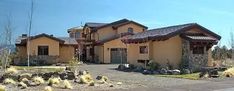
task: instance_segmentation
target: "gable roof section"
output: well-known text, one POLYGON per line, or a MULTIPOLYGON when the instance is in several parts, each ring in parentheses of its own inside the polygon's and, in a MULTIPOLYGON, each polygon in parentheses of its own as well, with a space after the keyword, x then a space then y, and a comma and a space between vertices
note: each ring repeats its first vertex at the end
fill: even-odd
POLYGON ((53 36, 54 35, 50 35, 43 33, 35 36, 30 37, 30 40, 32 40, 42 37, 46 37, 59 42, 62 43, 65 41, 63 40, 62 40, 53 36))
POLYGON ((149 30, 144 32, 138 33, 125 39, 123 39, 123 42, 127 43, 134 42, 142 42, 150 40, 165 40, 176 35, 180 34, 193 28, 197 28, 209 34, 214 37, 218 40, 222 39, 220 38, 222 37, 218 35, 211 31, 196 23, 190 23, 186 24, 178 25, 166 27, 154 29, 149 30))
POLYGON ((107 24, 109 23, 97 23, 93 22, 89 22, 85 24, 85 28, 86 26, 92 28, 96 28, 107 24))
POLYGON ((139 26, 143 27, 147 29, 148 27, 145 26, 141 24, 131 20, 126 19, 122 19, 114 22, 108 23, 92 23, 90 22, 85 24, 85 28, 87 26, 91 28, 93 31, 91 32, 96 32, 97 30, 105 27, 112 26, 112 28, 117 28, 124 25, 131 23, 133 23, 139 26))
POLYGON ((66 42, 62 43, 65 45, 77 45, 78 44, 75 38, 65 37, 57 37, 60 39, 66 42))
MULTIPOLYGON (((58 38, 51 35, 50 35, 43 33, 35 36, 31 36, 30 39, 31 40, 32 40, 42 37, 46 37, 59 42, 60 44, 69 45, 76 45, 77 43, 77 42, 74 38, 66 37, 58 37, 58 38)), ((14 44, 19 45, 25 45, 27 42, 28 37, 19 37, 16 41, 16 43, 14 44)))

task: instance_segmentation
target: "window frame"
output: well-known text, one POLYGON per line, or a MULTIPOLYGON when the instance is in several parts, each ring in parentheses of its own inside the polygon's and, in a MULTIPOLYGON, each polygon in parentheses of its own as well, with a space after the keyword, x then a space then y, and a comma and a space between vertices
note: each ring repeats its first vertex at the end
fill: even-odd
POLYGON ((132 30, 135 30, 131 27, 129 27, 127 31, 129 33, 134 33, 134 31, 132 30))
POLYGON ((38 55, 45 55, 43 56, 48 55, 49 55, 49 46, 43 45, 44 46, 39 45, 38 48, 38 55))
POLYGON ((193 46, 192 50, 192 54, 204 54, 204 46, 193 46))
POLYGON ((142 54, 148 54, 148 46, 139 46, 139 53, 142 54))

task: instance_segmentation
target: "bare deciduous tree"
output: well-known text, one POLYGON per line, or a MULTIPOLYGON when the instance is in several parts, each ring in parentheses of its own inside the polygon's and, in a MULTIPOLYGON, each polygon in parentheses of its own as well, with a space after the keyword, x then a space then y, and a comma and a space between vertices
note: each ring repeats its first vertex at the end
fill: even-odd
POLYGON ((7 15, 6 19, 7 19, 4 25, 4 27, 1 38, 2 39, 1 43, 0 47, 1 46, 0 51, 1 57, 0 55, 1 59, 2 67, 5 68, 6 68, 7 65, 9 65, 9 61, 12 59, 9 58, 11 51, 11 47, 10 49, 12 38, 13 27, 12 22, 11 15, 9 15, 11 14, 7 15))
POLYGON ((234 37, 233 32, 230 32, 230 42, 231 52, 232 56, 231 54, 232 57, 230 58, 234 59, 234 37))

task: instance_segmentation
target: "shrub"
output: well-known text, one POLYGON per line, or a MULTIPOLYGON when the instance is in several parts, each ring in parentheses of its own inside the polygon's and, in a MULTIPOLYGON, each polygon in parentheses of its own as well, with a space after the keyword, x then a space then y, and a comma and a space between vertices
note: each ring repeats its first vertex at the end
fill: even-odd
POLYGON ((73 88, 69 81, 68 80, 64 80, 63 82, 65 90, 66 89, 72 89, 73 88))
POLYGON ((44 91, 53 91, 52 87, 50 86, 46 86, 44 89, 44 91))
POLYGON ((95 78, 99 81, 97 82, 101 84, 107 83, 108 79, 108 77, 104 76, 98 76, 95 78))
POLYGON ((160 64, 157 64, 159 63, 152 61, 154 60, 150 60, 148 64, 150 70, 158 70, 160 66, 160 64))
POLYGON ((7 78, 2 82, 5 84, 16 84, 16 83, 13 79, 9 78, 7 78))
POLYGON ((88 84, 92 82, 93 80, 90 74, 85 74, 87 75, 81 75, 80 79, 80 83, 84 84, 88 84))
POLYGON ((221 74, 224 76, 229 77, 233 77, 234 75, 234 67, 233 67, 231 68, 230 68, 226 70, 221 74))
POLYGON ((53 86, 54 85, 58 85, 60 83, 61 79, 58 77, 51 77, 53 78, 49 78, 48 82, 50 83, 47 85, 53 86))
POLYGON ((92 80, 89 84, 89 86, 95 86, 94 80, 93 82, 92 80))
POLYGON ((35 82, 37 85, 44 84, 45 83, 44 79, 41 77, 37 76, 32 79, 34 83, 35 82))
POLYGON ((6 91, 6 86, 2 85, 0 85, 0 91, 6 91))
POLYGON ((7 68, 6 71, 7 74, 17 74, 18 72, 19 71, 15 68, 13 67, 9 67, 11 68, 7 68))

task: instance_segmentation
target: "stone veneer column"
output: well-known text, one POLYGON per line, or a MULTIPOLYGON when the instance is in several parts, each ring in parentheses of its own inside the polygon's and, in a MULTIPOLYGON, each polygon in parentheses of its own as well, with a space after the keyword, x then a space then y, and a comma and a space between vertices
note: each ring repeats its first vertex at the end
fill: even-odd
POLYGON ((192 50, 190 50, 190 45, 189 41, 183 39, 182 42, 182 49, 183 47, 182 52, 182 62, 184 62, 185 66, 183 67, 188 68, 193 71, 199 71, 202 67, 206 67, 208 62, 208 52, 206 50, 206 45, 204 48, 204 54, 193 54, 192 50))

